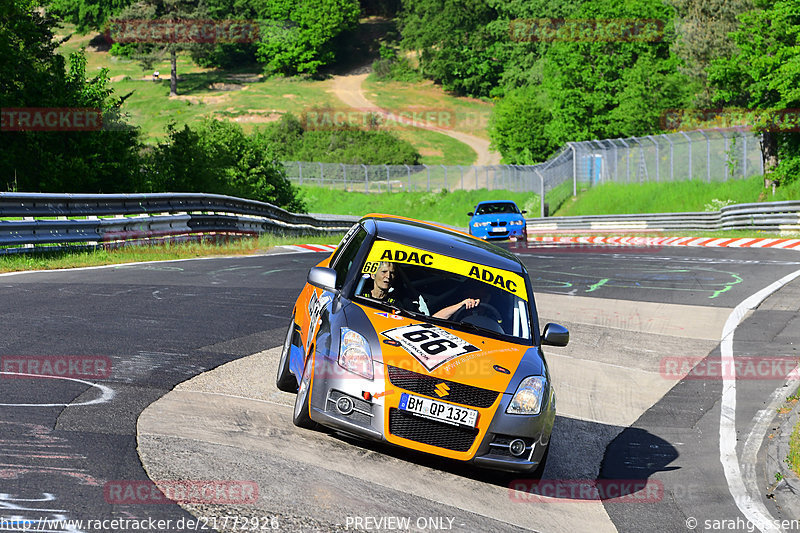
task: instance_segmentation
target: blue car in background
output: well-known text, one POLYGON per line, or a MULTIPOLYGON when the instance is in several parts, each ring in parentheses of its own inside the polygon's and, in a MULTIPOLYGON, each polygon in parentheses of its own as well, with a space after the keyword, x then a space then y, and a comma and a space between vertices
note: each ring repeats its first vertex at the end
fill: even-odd
POLYGON ((474 211, 467 214, 471 217, 469 225, 469 233, 474 236, 488 240, 495 239, 527 240, 526 225, 523 215, 526 211, 521 211, 513 201, 485 201, 477 204, 474 211))

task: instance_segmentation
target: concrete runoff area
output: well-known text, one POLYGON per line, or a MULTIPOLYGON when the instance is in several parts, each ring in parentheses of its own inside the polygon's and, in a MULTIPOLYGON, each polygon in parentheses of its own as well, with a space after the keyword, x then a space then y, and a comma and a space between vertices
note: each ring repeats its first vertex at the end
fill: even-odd
MULTIPOLYGON (((293 524, 292 528, 352 529, 354 517, 406 516, 451 517, 454 531, 533 529, 540 531, 616 531, 601 501, 548 498, 535 502, 516 500, 508 484, 513 477, 379 444, 359 442, 330 432, 302 430, 293 426, 290 413, 295 397, 273 387, 280 347, 229 363, 184 382, 144 411, 138 421, 138 450, 150 479, 246 479, 256 481, 261 489, 258 503, 247 508, 252 515, 308 516, 309 523, 293 524)), ((676 354, 704 357, 717 343, 728 309, 538 294, 540 310, 546 317, 569 317, 574 339, 567 348, 544 347, 558 396, 558 415, 545 479, 594 480, 598 476, 605 448, 616 436, 656 402, 678 381, 659 374, 659 359, 676 354), (637 316, 636 323, 604 324, 601 317, 637 316)), ((209 511, 187 504, 183 507, 195 514, 209 511)))

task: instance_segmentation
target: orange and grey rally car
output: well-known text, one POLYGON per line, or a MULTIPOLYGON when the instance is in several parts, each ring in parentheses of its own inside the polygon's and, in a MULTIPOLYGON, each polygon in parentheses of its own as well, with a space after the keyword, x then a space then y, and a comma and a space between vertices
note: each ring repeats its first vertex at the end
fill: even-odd
POLYGON ((276 384, 283 391, 296 392, 293 420, 298 427, 312 428, 319 424, 345 433, 500 470, 540 475, 544 467, 555 416, 555 394, 541 345, 565 346, 570 338, 566 328, 548 323, 541 333, 528 274, 519 259, 509 252, 464 233, 410 219, 383 215, 367 215, 351 228, 331 256, 312 269, 296 303, 279 362, 276 384))

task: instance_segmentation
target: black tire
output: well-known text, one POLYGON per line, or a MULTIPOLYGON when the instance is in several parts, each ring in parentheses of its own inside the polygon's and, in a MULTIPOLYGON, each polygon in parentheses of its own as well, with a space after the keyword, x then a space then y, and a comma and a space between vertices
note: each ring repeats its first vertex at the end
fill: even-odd
MULTIPOLYGON (((310 390, 310 380, 301 379, 301 383, 296 396, 293 414, 293 422, 295 426, 306 429, 316 429, 317 423, 312 420, 309 415, 309 406, 311 393, 310 390)), ((312 355, 307 358, 306 366, 304 370, 304 376, 311 371, 311 367, 312 355)), ((313 350, 308 353, 313 353, 313 350)))
POLYGON ((297 379, 291 372, 289 368, 291 346, 295 331, 295 323, 293 317, 288 330, 279 361, 276 379, 276 385, 279 390, 291 393, 297 393, 298 389, 297 379))

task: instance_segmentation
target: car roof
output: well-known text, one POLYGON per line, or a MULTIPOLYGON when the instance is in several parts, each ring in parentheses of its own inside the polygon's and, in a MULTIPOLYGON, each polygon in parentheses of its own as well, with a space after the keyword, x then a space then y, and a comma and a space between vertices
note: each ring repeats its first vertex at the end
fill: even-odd
POLYGON ((491 201, 482 201, 475 205, 492 204, 500 204, 507 203, 516 205, 516 202, 515 202, 511 200, 495 200, 491 201))
POLYGON ((370 214, 361 219, 370 233, 374 232, 380 238, 471 262, 515 272, 525 272, 522 264, 514 254, 465 233, 437 225, 403 217, 387 215, 370 214), (374 230, 370 229, 368 221, 374 221, 374 230))

